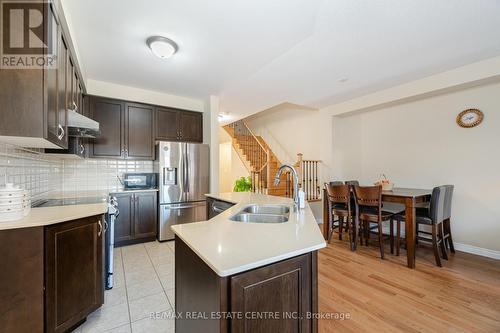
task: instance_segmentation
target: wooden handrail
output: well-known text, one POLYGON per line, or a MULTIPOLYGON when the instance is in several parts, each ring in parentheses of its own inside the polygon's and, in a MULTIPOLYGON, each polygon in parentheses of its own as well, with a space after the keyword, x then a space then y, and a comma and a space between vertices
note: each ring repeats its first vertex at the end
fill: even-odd
POLYGON ((243 125, 249 132, 252 136, 257 142, 261 148, 265 151, 267 151, 267 150, 261 143, 259 139, 257 139, 257 137, 253 132, 243 120, 240 120, 243 125))
POLYGON ((246 165, 249 172, 260 172, 266 167, 269 162, 269 149, 266 149, 252 131, 243 120, 240 120, 225 126, 233 129, 233 134, 236 139, 243 137, 248 137, 251 139, 249 140, 245 138, 240 140, 243 142, 250 142, 251 147, 250 152, 250 156, 247 156, 250 162, 250 166, 246 165), (260 152, 255 152, 253 148, 257 148, 260 152))

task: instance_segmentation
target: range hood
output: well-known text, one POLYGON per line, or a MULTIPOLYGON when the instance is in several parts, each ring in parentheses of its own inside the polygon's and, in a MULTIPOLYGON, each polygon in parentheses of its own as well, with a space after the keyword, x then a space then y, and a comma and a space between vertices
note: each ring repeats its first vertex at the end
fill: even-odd
POLYGON ((99 137, 100 133, 99 123, 87 117, 72 110, 68 110, 67 116, 68 122, 68 135, 73 137, 94 138, 99 137))

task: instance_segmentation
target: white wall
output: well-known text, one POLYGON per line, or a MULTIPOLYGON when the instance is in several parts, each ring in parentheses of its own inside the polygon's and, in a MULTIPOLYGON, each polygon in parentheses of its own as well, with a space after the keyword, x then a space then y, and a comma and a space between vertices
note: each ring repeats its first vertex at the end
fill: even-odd
POLYGON ((321 134, 318 130, 318 123, 321 115, 317 110, 313 110, 291 105, 260 113, 245 120, 247 124, 254 133, 263 137, 264 139, 282 162, 296 162, 297 158, 297 153, 304 153, 303 159, 319 159, 320 155, 320 148, 319 141, 321 138, 321 134))
POLYGON ((205 143, 210 143, 210 192, 215 193, 219 192, 219 147, 218 130, 219 126, 218 122, 219 106, 219 98, 216 96, 210 95, 206 103, 205 110, 205 122, 204 126, 205 136, 204 134, 205 143), (206 130, 209 130, 211 136, 207 137, 206 130))
POLYGON ((332 161, 333 165, 332 178, 345 179, 349 178, 358 179, 365 184, 371 184, 381 173, 385 173, 397 186, 404 187, 429 188, 442 184, 455 184, 455 191, 453 203, 452 230, 455 242, 467 245, 496 251, 500 251, 500 243, 497 238, 500 233, 500 179, 497 174, 500 169, 500 158, 498 146, 500 142, 500 113, 499 109, 500 83, 481 86, 372 111, 344 117, 333 117, 332 161), (466 129, 459 127, 455 121, 457 114, 464 109, 471 107, 481 109, 485 114, 484 122, 476 128, 466 129))
POLYGON ((219 192, 232 192, 233 190, 235 180, 241 177, 248 177, 249 173, 236 151, 232 146, 231 138, 221 127, 219 130, 219 141, 220 139, 219 150, 220 154, 219 159, 219 192))
POLYGON ((201 100, 154 91, 107 82, 89 79, 87 81, 87 92, 88 94, 139 102, 167 106, 183 109, 204 112, 204 102, 201 100))

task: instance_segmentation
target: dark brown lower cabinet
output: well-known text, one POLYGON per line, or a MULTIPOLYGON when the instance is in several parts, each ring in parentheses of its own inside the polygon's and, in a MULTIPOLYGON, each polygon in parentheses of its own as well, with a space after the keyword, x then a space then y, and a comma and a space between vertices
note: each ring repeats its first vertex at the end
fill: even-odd
POLYGON ((104 300, 104 244, 103 215, 90 217, 43 227, 23 228, 0 231, 0 265, 1 269, 0 278, 0 333, 47 333, 71 331, 74 326, 85 320, 87 316, 101 306, 104 300))
POLYGON ((103 304, 104 298, 103 278, 104 270, 104 232, 103 228, 104 222, 101 216, 48 226, 45 230, 45 271, 46 289, 45 304, 46 332, 65 332, 80 322, 88 315, 97 309, 103 304))
POLYGON ((134 236, 136 239, 143 238, 156 238, 157 232, 157 216, 158 212, 157 201, 157 192, 141 192, 135 194, 134 225, 134 236))
POLYGON ((176 289, 176 313, 180 313, 184 316, 176 318, 176 333, 193 332, 217 333, 226 332, 238 333, 271 332, 287 332, 294 333, 317 332, 317 321, 310 316, 317 312, 317 252, 315 251, 228 277, 220 277, 214 272, 184 243, 177 237, 175 243, 176 269, 175 273, 176 289), (213 314, 229 314, 219 318, 213 314))
POLYGON ((26 228, 0 231, 0 265, 1 269, 0 276, 0 331, 4 333, 39 333, 44 331, 44 273, 43 269, 44 261, 44 236, 43 227, 37 228, 26 228))
POLYGON ((115 246, 119 246, 155 240, 157 233, 157 223, 158 209, 157 204, 158 200, 156 191, 145 191, 147 192, 124 193, 118 193, 112 194, 117 200, 120 214, 115 221, 115 246))
POLYGON ((134 205, 134 198, 133 194, 127 193, 117 193, 111 195, 117 198, 116 199, 118 204, 119 214, 115 220, 114 233, 114 237, 115 245, 119 245, 133 239, 133 232, 132 225, 133 221, 134 205))

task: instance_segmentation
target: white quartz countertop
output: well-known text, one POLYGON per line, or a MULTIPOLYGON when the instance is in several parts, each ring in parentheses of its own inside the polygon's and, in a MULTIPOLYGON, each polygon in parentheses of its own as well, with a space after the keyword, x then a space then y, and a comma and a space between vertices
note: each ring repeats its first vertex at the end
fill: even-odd
POLYGON ((37 227, 59 223, 96 215, 104 214, 107 210, 107 202, 102 202, 104 203, 90 204, 60 206, 48 207, 32 208, 29 215, 20 220, 8 222, 0 222, 0 230, 14 229, 18 228, 37 227))
POLYGON ((171 226, 174 233, 183 241, 219 276, 228 276, 320 249, 326 246, 323 236, 308 204, 305 209, 293 212, 293 200, 283 197, 271 196, 247 192, 233 193, 207 194, 208 197, 236 204, 232 207, 208 221, 177 225, 171 226), (284 223, 257 223, 235 222, 228 219, 249 204, 281 204, 290 206, 289 221, 284 223))

